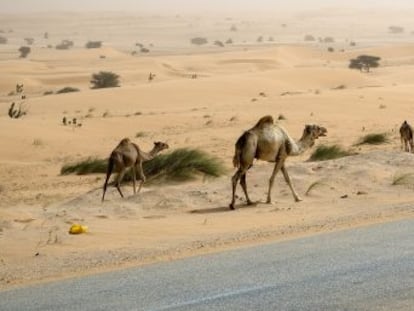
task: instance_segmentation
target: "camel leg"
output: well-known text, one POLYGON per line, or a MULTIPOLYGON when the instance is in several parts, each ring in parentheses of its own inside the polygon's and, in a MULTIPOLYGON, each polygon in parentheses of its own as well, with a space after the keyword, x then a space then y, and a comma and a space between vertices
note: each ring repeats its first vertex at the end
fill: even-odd
POLYGON ((136 171, 135 166, 132 167, 133 183, 133 193, 136 194, 136 171))
POLYGON ((124 198, 124 196, 121 190, 120 185, 125 173, 125 168, 122 168, 118 175, 116 179, 116 181, 115 185, 122 198, 124 198))
POLYGON ((410 152, 413 153, 414 151, 414 144, 413 139, 410 139, 409 143, 410 147, 410 152))
POLYGON ((281 170, 285 179, 286 182, 290 188, 294 198, 296 202, 298 202, 302 201, 302 200, 297 193, 294 188, 287 171, 285 166, 283 165, 281 168, 281 170))
POLYGON ((250 199, 248 195, 247 189, 246 176, 246 171, 245 173, 241 175, 240 183, 244 192, 246 199, 248 205, 252 205, 253 203, 250 199))
POLYGON ((235 201, 235 197, 237 184, 242 174, 242 170, 239 168, 233 176, 232 179, 232 200, 229 206, 231 210, 234 210, 236 208, 234 207, 235 201))
POLYGON ((269 187, 268 192, 267 199, 266 203, 270 204, 271 202, 271 193, 274 181, 276 175, 283 165, 284 164, 284 160, 280 161, 276 161, 272 174, 269 181, 269 187))
POLYGON ((141 182, 138 189, 138 193, 139 193, 142 187, 146 180, 146 178, 143 171, 142 162, 139 162, 138 166, 137 164, 137 168, 138 174, 141 180, 141 182))

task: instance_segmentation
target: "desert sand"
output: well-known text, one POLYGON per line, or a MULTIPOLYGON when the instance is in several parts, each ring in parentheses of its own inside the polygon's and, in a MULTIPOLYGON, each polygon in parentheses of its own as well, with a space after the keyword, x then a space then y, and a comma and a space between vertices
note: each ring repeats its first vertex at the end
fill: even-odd
POLYGON ((414 155, 401 151, 398 128, 405 119, 414 124, 413 92, 414 81, 414 23, 409 12, 372 12, 367 22, 365 11, 349 12, 332 10, 265 18, 228 16, 211 17, 183 15, 161 16, 131 14, 57 13, 53 15, 2 16, 3 36, 8 37, 8 43, 0 46, 0 259, 0 288, 168 260, 236 247, 388 221, 414 216, 414 184, 392 185, 395 175, 414 172, 414 155), (171 149, 186 147, 199 148, 223 160, 229 171, 218 179, 198 179, 190 183, 163 185, 147 185, 140 194, 133 195, 130 184, 123 184, 124 200, 112 186, 103 205, 100 201, 104 175, 60 176, 62 165, 91 157, 106 157, 123 137, 129 137, 147 151, 155 140, 167 141, 171 149), (305 124, 318 124, 328 128, 328 136, 319 139, 317 144, 339 144, 356 155, 328 161, 308 162, 310 152, 286 160, 294 185, 305 201, 296 204, 281 175, 277 177, 271 205, 265 204, 267 184, 274 165, 258 161, 249 172, 247 179, 251 198, 259 204, 245 207, 241 189, 236 211, 230 211, 232 163, 235 142, 242 132, 254 125, 259 118, 267 114, 286 117, 279 121, 295 139, 300 137, 305 124), (121 87, 95 90, 90 89, 90 75, 103 70, 116 72, 121 78, 121 87), (381 56, 381 66, 368 73, 348 69, 349 59, 363 54, 381 56), (26 116, 18 119, 8 118, 7 111, 17 95, 10 95, 17 83, 24 83, 26 116), (374 146, 355 146, 359 138, 367 133, 387 133, 390 143, 374 146), (20 60, 17 50, 28 36, 35 39, 28 57, 20 60), (69 236, 68 231, 73 222, 89 226, 89 233, 69 236), (335 43, 303 42, 305 34, 335 38, 335 43), (50 48, 65 39, 74 40, 75 46, 67 51, 50 48), (406 29, 403 34, 390 34, 390 16, 406 29), (44 95, 48 91, 54 92, 66 86, 77 87, 81 91, 73 93, 44 95), (210 42, 204 46, 191 45, 190 39, 197 36, 207 37, 210 42), (87 40, 103 40, 103 48, 84 49, 87 40), (62 126, 63 116, 82 122, 82 127, 62 126), (213 44, 214 40, 224 41, 233 38, 234 44, 220 47, 213 44), (141 54, 135 43, 141 43, 151 51, 141 54), (147 79, 150 72, 157 75, 152 82, 147 79), (315 181, 319 185, 305 194, 315 181), (232 25, 237 25, 237 31, 230 31, 232 25))

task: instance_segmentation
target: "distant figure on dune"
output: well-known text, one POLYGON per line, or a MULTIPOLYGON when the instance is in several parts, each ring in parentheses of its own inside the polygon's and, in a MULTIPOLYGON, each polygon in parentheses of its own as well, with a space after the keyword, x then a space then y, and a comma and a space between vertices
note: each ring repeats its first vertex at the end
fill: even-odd
POLYGON ((399 132, 400 130, 401 148, 401 149, 407 152, 414 152, 413 134, 413 130, 411 126, 409 125, 407 121, 404 121, 401 126, 399 132))
POLYGON ((316 125, 306 125, 302 136, 298 142, 295 142, 289 135, 286 130, 274 123, 273 117, 268 115, 261 118, 254 127, 243 133, 241 137, 237 140, 235 147, 235 154, 233 159, 233 163, 237 170, 232 179, 232 200, 230 204, 230 209, 234 209, 236 189, 239 180, 245 195, 248 205, 254 204, 249 197, 247 192, 246 175, 249 168, 252 167, 254 159, 258 159, 269 162, 274 162, 275 164, 272 174, 270 178, 267 199, 266 203, 271 203, 271 192, 275 177, 279 170, 281 170, 286 182, 290 188, 296 202, 301 201, 292 184, 289 176, 284 164, 287 157, 301 154, 314 145, 316 139, 327 134, 326 128, 316 125))
POLYGON ((136 192, 136 176, 137 172, 141 181, 138 191, 139 192, 146 179, 143 170, 142 163, 152 159, 161 151, 169 148, 168 144, 161 142, 154 142, 154 146, 152 150, 147 153, 142 151, 137 144, 131 142, 129 138, 124 138, 111 153, 108 162, 107 174, 103 189, 102 203, 104 199, 109 179, 114 169, 119 172, 115 181, 115 185, 122 198, 124 197, 120 187, 121 182, 128 168, 132 168, 133 186, 134 195, 136 192))

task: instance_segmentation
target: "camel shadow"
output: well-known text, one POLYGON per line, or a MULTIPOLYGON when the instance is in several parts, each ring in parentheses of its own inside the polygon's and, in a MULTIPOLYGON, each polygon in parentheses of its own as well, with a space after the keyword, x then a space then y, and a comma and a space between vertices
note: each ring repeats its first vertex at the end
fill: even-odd
MULTIPOLYGON (((222 206, 213 208, 199 209, 192 210, 187 213, 194 214, 205 214, 220 213, 227 212, 231 212, 235 211, 231 209, 230 208, 227 204, 226 206, 222 206)), ((243 203, 241 204, 236 206, 236 210, 240 208, 247 208, 254 207, 261 203, 263 203, 259 201, 257 201, 252 204, 248 205, 249 204, 243 203)))

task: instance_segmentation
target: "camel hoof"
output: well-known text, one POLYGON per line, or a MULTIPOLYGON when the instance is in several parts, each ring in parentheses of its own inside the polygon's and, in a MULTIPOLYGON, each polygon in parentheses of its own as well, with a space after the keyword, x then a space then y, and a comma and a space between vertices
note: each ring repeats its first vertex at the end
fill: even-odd
POLYGON ((298 197, 299 198, 295 198, 295 202, 299 202, 303 201, 303 199, 298 197))
POLYGON ((230 210, 235 210, 234 204, 232 203, 230 204, 229 205, 230 210))

